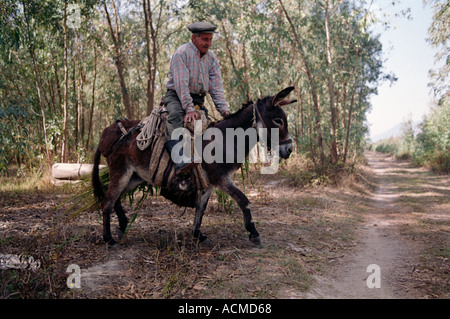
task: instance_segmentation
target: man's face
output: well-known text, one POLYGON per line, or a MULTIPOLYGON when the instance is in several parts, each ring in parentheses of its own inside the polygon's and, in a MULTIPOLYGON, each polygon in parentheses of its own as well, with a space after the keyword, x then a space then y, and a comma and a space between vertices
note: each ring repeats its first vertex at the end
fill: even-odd
POLYGON ((197 36, 194 33, 192 36, 192 41, 194 44, 198 49, 202 55, 206 54, 211 46, 212 44, 213 33, 202 33, 197 36))

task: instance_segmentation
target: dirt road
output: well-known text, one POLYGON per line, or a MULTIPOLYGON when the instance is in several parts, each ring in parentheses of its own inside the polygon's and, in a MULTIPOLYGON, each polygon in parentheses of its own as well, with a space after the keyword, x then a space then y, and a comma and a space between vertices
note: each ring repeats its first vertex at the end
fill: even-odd
POLYGON ((308 298, 380 298, 384 299, 399 298, 419 298, 434 297, 422 289, 433 291, 433 280, 438 281, 434 276, 438 271, 435 267, 440 268, 443 273, 447 275, 442 284, 448 294, 448 268, 449 202, 450 188, 448 176, 436 176, 421 168, 415 168, 407 162, 396 160, 384 154, 369 152, 365 155, 374 174, 375 192, 367 198, 368 210, 365 215, 365 221, 357 230, 357 242, 356 249, 331 270, 327 276, 316 276, 318 284, 308 293, 308 298), (418 243, 417 232, 421 232, 424 240, 418 243), (426 236, 427 232, 433 232, 437 240, 426 236), (434 271, 434 275, 419 269, 420 267, 434 271), (379 287, 374 287, 378 276, 379 287), (424 258, 423 253, 430 259, 424 258))

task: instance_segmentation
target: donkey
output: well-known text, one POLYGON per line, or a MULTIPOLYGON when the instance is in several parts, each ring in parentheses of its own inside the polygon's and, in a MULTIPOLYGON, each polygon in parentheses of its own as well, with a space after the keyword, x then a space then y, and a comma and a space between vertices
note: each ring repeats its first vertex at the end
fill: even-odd
MULTIPOLYGON (((99 145, 94 156, 94 166, 92 177, 95 195, 101 203, 103 219, 103 238, 110 246, 115 245, 116 241, 112 237, 110 227, 110 215, 113 209, 116 211, 119 221, 119 236, 123 235, 128 224, 128 220, 120 201, 121 195, 133 189, 141 183, 151 181, 148 168, 152 154, 150 149, 142 151, 137 148, 136 141, 138 121, 122 120, 121 125, 131 133, 125 138, 120 139, 120 131, 117 122, 106 128, 101 136, 99 145), (99 166, 101 155, 106 157, 109 170, 110 182, 105 195, 99 176, 99 166)), ((237 112, 218 122, 212 122, 209 126, 220 130, 225 137, 227 128, 241 128, 245 130, 249 129, 266 128, 270 136, 271 129, 278 129, 279 156, 284 159, 288 158, 292 152, 293 146, 288 130, 287 118, 282 106, 296 102, 296 100, 286 100, 286 98, 295 87, 288 87, 275 95, 260 99, 255 103, 250 102, 245 105, 237 112)), ((260 245, 260 236, 252 219, 249 200, 238 188, 231 179, 232 174, 241 167, 242 162, 237 159, 238 148, 237 143, 233 143, 234 149, 223 148, 230 156, 229 152, 234 152, 234 161, 216 161, 208 164, 205 160, 201 164, 209 186, 200 193, 196 204, 196 211, 193 226, 193 235, 200 243, 208 239, 200 230, 203 215, 206 209, 213 188, 217 187, 236 201, 243 213, 245 227, 249 234, 250 241, 256 245, 260 245)), ((244 152, 246 157, 257 142, 246 138, 245 148, 244 152)), ((203 139, 202 144, 203 150, 212 140, 203 139)), ((267 146, 270 150, 272 138, 267 138, 267 146)))

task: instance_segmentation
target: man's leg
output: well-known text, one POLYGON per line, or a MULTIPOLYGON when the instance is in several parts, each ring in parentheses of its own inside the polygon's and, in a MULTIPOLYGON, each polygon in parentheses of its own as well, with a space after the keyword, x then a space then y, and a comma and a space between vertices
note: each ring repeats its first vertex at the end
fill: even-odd
POLYGON ((189 170, 194 166, 193 159, 185 159, 183 155, 183 151, 181 148, 180 153, 175 152, 173 155, 172 150, 174 146, 180 142, 180 139, 172 140, 172 133, 175 129, 183 127, 183 121, 185 113, 182 108, 181 103, 175 91, 171 91, 169 90, 166 94, 164 101, 168 114, 166 129, 166 141, 165 146, 171 156, 172 160, 175 164, 175 169, 177 173, 189 170))
POLYGON ((164 103, 168 112, 166 135, 166 141, 170 141, 172 133, 175 129, 183 127, 183 121, 185 113, 183 109, 180 101, 175 91, 169 90, 166 94, 164 99, 164 103))

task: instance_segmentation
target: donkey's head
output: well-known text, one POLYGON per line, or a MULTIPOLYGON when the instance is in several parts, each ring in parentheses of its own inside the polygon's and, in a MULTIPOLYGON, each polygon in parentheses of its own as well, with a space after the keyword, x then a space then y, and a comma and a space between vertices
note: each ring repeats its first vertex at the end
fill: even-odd
POLYGON ((267 128, 267 132, 269 135, 267 139, 268 146, 270 150, 272 137, 269 137, 273 129, 278 129, 279 141, 279 154, 281 158, 286 159, 289 157, 293 149, 292 139, 290 137, 288 129, 287 117, 282 107, 288 105, 297 101, 298 100, 287 100, 286 98, 295 87, 288 87, 272 97, 268 97, 258 101, 256 110, 257 112, 257 126, 260 128, 267 128))

